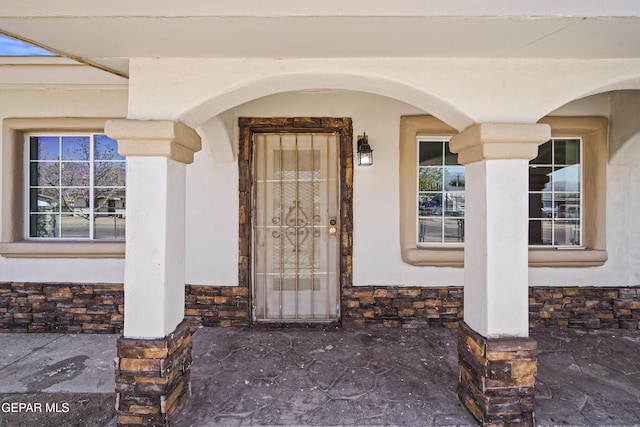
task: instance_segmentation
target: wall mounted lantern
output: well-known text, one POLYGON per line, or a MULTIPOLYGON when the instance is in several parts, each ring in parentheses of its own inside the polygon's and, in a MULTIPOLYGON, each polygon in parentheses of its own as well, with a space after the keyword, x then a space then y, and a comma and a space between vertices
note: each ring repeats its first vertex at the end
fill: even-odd
POLYGON ((363 136, 358 138, 357 145, 358 161, 358 165, 363 166, 371 166, 373 163, 373 151, 370 146, 368 142, 368 138, 365 131, 363 136))

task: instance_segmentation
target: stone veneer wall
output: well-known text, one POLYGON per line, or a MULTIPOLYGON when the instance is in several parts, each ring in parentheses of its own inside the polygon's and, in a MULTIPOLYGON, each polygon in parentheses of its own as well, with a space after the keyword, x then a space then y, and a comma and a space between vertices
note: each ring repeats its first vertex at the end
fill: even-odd
POLYGON ((424 326, 436 326, 452 328, 456 328, 463 317, 463 287, 433 288, 405 287, 385 287, 359 286, 342 289, 342 325, 350 327, 397 327, 412 328, 424 326))
POLYGON ((535 379, 537 372, 537 344, 534 339, 521 337, 513 338, 485 338, 461 322, 458 332, 458 349, 460 376, 457 392, 460 401, 483 426, 534 426, 535 394, 535 379))
MULTIPOLYGON (((342 289, 342 322, 344 326, 361 327, 397 327, 442 326, 450 328, 458 328, 458 322, 463 319, 463 299, 464 293, 462 287, 431 288, 411 287, 383 287, 360 286, 342 289)), ((603 328, 640 329, 640 286, 633 287, 529 287, 529 322, 531 328, 544 327, 572 327, 598 329, 603 328)))
POLYGON ((82 284, 60 283, 30 283, 6 282, 0 284, 0 332, 35 332, 86 333, 118 333, 122 331, 124 315, 124 300, 122 284, 82 284))
POLYGON ((239 286, 230 287, 224 286, 208 286, 186 285, 185 292, 185 317, 193 322, 206 326, 221 326, 225 327, 234 326, 250 326, 250 318, 249 293, 247 287, 239 286))
MULTIPOLYGON (((0 332, 122 333, 124 306, 122 285, 51 283, 36 283, 0 282, 0 332)), ((463 317, 463 287, 447 287, 443 288, 348 286, 342 289, 342 325, 349 327, 446 327, 455 328, 463 317)), ((530 287, 529 292, 529 318, 531 327, 567 327, 640 329, 640 286, 615 288, 593 287, 530 287)), ((247 287, 185 285, 185 315, 190 321, 206 326, 250 326, 250 295, 247 287)))
POLYGON ((531 328, 544 327, 571 327, 597 329, 617 328, 624 329, 640 329, 640 286, 630 287, 611 288, 601 287, 567 287, 563 288, 545 287, 529 287, 529 322, 531 328))
POLYGON ((117 420, 118 426, 142 425, 147 426, 168 426, 171 419, 177 412, 184 397, 190 393, 191 354, 192 346, 190 322, 185 319, 171 334, 159 339, 137 339, 120 337, 117 342, 117 357, 115 361, 115 381, 117 420))

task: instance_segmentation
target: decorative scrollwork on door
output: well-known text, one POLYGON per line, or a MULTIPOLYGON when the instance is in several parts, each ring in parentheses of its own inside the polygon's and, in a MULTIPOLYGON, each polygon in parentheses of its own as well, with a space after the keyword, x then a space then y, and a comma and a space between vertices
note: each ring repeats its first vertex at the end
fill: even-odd
MULTIPOLYGON (((284 221, 285 228, 284 230, 284 234, 293 248, 292 252, 300 252, 302 246, 308 237, 309 233, 309 222, 307 213, 303 209, 299 200, 294 200, 288 209, 284 221)), ((273 217, 271 222, 275 225, 280 225, 280 217, 273 217)), ((280 238, 280 231, 273 231, 271 235, 275 238, 280 238)), ((314 222, 319 223, 321 220, 320 216, 316 215, 314 217, 314 222)))

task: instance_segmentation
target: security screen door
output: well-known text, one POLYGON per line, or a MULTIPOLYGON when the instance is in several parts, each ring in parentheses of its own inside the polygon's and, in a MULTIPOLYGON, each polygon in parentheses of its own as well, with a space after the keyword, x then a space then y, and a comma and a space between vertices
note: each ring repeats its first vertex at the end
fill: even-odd
POLYGON ((254 140, 253 174, 254 178, 254 238, 253 315, 255 321, 272 322, 309 322, 338 320, 338 248, 339 244, 338 179, 338 153, 339 135, 334 133, 255 133, 254 140))

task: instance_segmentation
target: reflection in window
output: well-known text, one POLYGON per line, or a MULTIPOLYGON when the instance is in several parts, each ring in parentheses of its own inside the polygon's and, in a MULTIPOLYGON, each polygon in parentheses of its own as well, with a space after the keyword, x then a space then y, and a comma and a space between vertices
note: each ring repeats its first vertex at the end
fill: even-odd
POLYGON ((117 142, 104 135, 90 134, 91 135, 33 136, 28 137, 29 165, 29 206, 28 237, 35 238, 91 239, 124 239, 126 215, 125 210, 126 191, 125 186, 125 177, 126 165, 124 158, 117 153, 117 142))
POLYGON ((530 162, 529 171, 529 245, 568 247, 582 246, 581 227, 581 208, 582 204, 581 175, 581 139, 567 139, 555 138, 540 146, 538 157, 530 162))
POLYGON ((448 139, 418 139, 418 244, 426 245, 440 243, 462 243, 464 239, 464 209, 465 171, 464 166, 458 164, 456 155, 450 152, 448 139))

